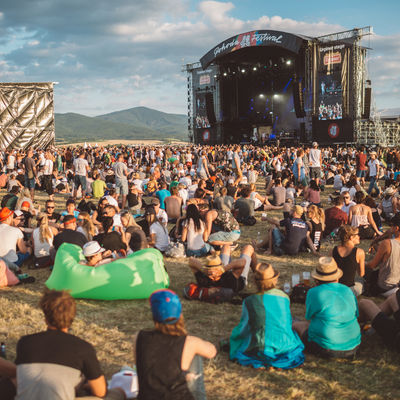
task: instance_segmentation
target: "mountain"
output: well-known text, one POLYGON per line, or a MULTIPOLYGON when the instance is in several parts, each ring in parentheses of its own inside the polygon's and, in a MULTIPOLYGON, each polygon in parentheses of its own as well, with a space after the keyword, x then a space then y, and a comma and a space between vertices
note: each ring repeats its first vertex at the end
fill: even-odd
POLYGON ((187 116, 180 114, 171 114, 162 112, 145 107, 137 107, 126 110, 118 111, 96 117, 109 121, 116 122, 138 127, 145 127, 170 135, 181 135, 183 131, 187 136, 187 116))
POLYGON ((79 141, 97 141, 115 139, 156 139, 163 140, 173 138, 187 140, 187 117, 184 115, 174 114, 170 114, 143 107, 137 107, 131 109, 119 111, 95 117, 90 117, 75 113, 55 114, 55 126, 56 140, 69 143, 79 141))
POLYGON ((400 108, 390 108, 388 109, 383 109, 379 110, 381 117, 399 117, 400 115, 400 108))

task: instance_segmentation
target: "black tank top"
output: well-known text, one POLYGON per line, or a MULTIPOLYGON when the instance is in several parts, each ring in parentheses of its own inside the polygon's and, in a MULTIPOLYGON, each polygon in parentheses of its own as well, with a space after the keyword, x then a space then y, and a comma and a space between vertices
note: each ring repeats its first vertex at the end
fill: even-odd
POLYGON ((317 250, 318 252, 319 250, 321 245, 322 231, 322 223, 316 223, 312 220, 310 220, 312 226, 311 239, 313 243, 317 250))
POLYGON ((136 361, 139 386, 139 394, 138 399, 143 400, 195 400, 188 388, 184 372, 181 369, 181 359, 186 336, 174 336, 164 334, 156 330, 150 331, 140 331, 138 335, 136 346, 136 361))
POLYGON ((343 271, 343 275, 338 282, 350 287, 355 285, 355 276, 357 272, 358 264, 356 258, 357 248, 353 248, 351 252, 345 257, 340 256, 336 245, 333 250, 332 254, 339 268, 343 271))

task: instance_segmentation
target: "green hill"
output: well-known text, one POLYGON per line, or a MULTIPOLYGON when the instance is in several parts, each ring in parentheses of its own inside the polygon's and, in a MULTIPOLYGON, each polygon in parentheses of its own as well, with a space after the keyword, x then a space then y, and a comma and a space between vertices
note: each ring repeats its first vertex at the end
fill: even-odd
POLYGON ((174 114, 170 114, 143 107, 139 107, 94 117, 90 117, 75 113, 55 114, 55 127, 56 141, 69 143, 77 141, 96 141, 116 139, 147 139, 151 138, 160 140, 173 138, 183 140, 187 140, 187 117, 184 115, 174 114))

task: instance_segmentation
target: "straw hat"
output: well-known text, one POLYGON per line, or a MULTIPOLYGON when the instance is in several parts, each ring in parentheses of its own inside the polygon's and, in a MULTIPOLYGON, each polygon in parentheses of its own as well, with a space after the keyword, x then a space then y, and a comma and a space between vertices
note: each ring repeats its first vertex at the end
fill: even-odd
POLYGON ((218 267, 222 266, 222 262, 220 257, 217 255, 213 255, 206 257, 206 267, 218 267))
POLYGON ((255 271, 255 280, 258 281, 268 281, 276 278, 279 277, 280 273, 273 268, 271 264, 264 264, 260 263, 256 266, 255 271), (263 265, 267 266, 266 267, 266 268, 262 270, 259 268, 263 265))
POLYGON ((337 264, 333 257, 319 257, 319 264, 311 275, 315 279, 322 281, 334 281, 341 278, 343 274, 342 270, 338 268, 337 264))
POLYGON ((386 195, 390 195, 390 196, 394 194, 397 191, 391 186, 389 186, 384 192, 385 197, 386 195))

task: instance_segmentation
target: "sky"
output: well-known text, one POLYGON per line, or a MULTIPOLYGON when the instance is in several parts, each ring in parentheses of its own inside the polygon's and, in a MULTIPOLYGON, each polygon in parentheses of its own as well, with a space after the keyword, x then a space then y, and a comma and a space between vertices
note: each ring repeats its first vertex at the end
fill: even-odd
POLYGON ((168 0, 99 0, 93 1, 71 0, 0 0, 0 82, 59 82, 54 91, 55 111, 59 113, 72 112, 93 116, 143 105, 170 113, 187 113, 186 76, 182 71, 182 64, 196 62, 211 48, 230 36, 256 29, 269 29, 315 36, 371 25, 375 34, 363 40, 363 45, 373 48, 368 55, 367 69, 372 82, 374 100, 378 109, 400 107, 400 26, 398 19, 400 8, 400 0, 338 0, 327 2, 319 0, 244 0, 222 1, 168 0))

